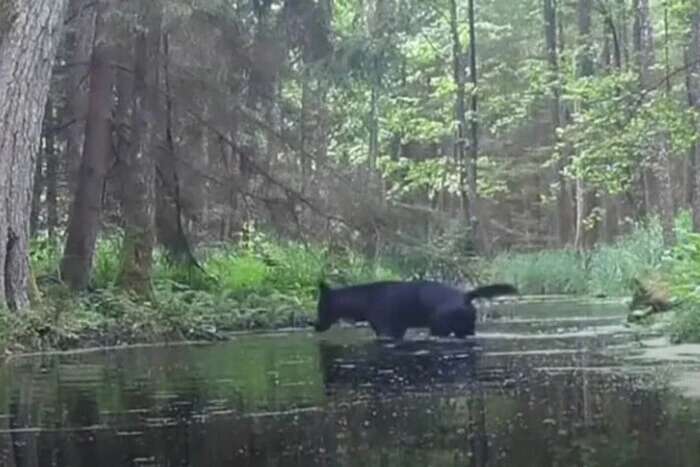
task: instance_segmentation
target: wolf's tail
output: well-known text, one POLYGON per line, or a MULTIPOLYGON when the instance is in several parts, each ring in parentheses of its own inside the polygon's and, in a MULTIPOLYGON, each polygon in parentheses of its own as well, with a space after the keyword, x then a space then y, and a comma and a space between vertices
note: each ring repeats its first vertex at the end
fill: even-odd
POLYGON ((478 287, 466 293, 465 294, 465 302, 470 303, 473 299, 480 298, 491 298, 504 295, 514 295, 518 294, 517 288, 512 285, 503 283, 505 284, 495 284, 478 287))

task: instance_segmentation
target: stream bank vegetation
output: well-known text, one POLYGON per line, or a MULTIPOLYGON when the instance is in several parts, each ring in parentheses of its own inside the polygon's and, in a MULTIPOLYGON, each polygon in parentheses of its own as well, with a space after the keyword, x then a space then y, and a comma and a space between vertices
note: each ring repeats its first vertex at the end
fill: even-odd
POLYGON ((637 293, 640 298, 667 296, 679 305, 673 338, 686 341, 699 331, 695 309, 700 221, 700 4, 695 0, 491 0, 152 0, 57 0, 53 2, 6 2, 10 11, 0 21, 0 201, 0 231, 0 340, 7 349, 53 348, 159 339, 217 339, 232 330, 295 326, 306 322, 312 312, 316 284, 321 277, 340 284, 394 277, 439 279, 462 284, 490 278, 513 281, 526 293, 617 297, 663 284, 664 293, 637 293), (14 77, 11 63, 22 63, 23 79, 14 77))

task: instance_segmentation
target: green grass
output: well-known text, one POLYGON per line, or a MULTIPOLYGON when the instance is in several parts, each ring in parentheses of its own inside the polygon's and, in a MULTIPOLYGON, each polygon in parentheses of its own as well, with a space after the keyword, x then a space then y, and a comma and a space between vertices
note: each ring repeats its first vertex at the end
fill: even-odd
POLYGON ((488 266, 487 274, 493 281, 514 283, 523 294, 584 294, 587 290, 587 278, 583 258, 574 251, 562 250, 552 250, 533 253, 507 253, 499 255, 488 266))
POLYGON ((610 245, 602 245, 589 252, 577 252, 570 250, 548 250, 532 253, 506 253, 496 256, 487 267, 487 274, 492 280, 512 282, 518 286, 522 293, 535 294, 604 295, 614 297, 629 296, 631 281, 635 278, 643 277, 658 269, 661 265, 664 254, 660 226, 655 220, 610 245))
POLYGON ((625 296, 629 294, 632 280, 636 278, 644 278, 660 268, 662 263, 664 251, 661 229, 658 222, 651 222, 643 228, 639 228, 611 245, 604 245, 592 251, 589 266, 587 288, 590 294, 604 294, 608 296, 625 296))

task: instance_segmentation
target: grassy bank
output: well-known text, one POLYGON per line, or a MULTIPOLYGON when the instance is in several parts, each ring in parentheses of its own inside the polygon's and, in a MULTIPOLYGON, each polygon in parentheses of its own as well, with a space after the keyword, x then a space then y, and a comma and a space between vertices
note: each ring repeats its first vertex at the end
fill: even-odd
POLYGON ((6 311, 0 312, 0 343, 9 351, 69 348, 190 339, 218 340, 233 331, 303 326, 313 317, 318 280, 324 278, 335 284, 345 284, 400 277, 396 267, 386 261, 368 261, 358 254, 348 251, 331 253, 321 248, 307 248, 297 243, 274 241, 258 233, 253 238, 238 244, 214 246, 201 250, 201 269, 173 264, 160 251, 156 254, 153 272, 153 300, 144 301, 128 295, 116 286, 120 257, 119 238, 103 238, 98 243, 93 278, 89 291, 81 294, 70 293, 57 279, 61 252, 59 243, 51 244, 46 241, 35 241, 32 250, 32 265, 42 297, 29 313, 17 316, 6 311))
POLYGON ((98 242, 89 290, 79 294, 72 293, 60 283, 58 272, 63 242, 34 239, 31 250, 32 272, 36 278, 40 297, 31 310, 18 316, 0 309, 0 348, 10 352, 104 346, 162 341, 216 340, 236 331, 306 326, 315 313, 318 282, 321 278, 334 285, 353 284, 384 279, 418 277, 439 277, 457 280, 473 276, 473 260, 462 252, 469 250, 464 233, 449 232, 427 244, 393 245, 384 249, 381 257, 370 260, 356 252, 336 245, 331 249, 324 245, 305 245, 287 241, 250 229, 242 241, 223 245, 199 246, 197 251, 200 268, 174 264, 158 250, 155 255, 152 276, 153 295, 148 301, 128 295, 117 285, 121 248, 119 235, 101 238, 98 242))
MULTIPOLYGON (((42 297, 31 311, 20 316, 0 311, 0 346, 9 351, 59 349, 179 340, 216 340, 234 331, 305 326, 313 316, 318 282, 322 277, 334 284, 352 284, 376 280, 427 275, 452 280, 474 275, 474 260, 458 253, 464 249, 458 238, 450 244, 406 251, 393 251, 383 259, 371 261, 353 251, 312 247, 276 240, 257 232, 244 242, 199 249, 201 269, 173 264, 160 251, 156 254, 153 272, 153 298, 147 302, 128 295, 116 286, 120 257, 119 237, 104 238, 99 241, 90 291, 75 295, 57 281, 61 251, 60 244, 36 240, 32 247, 32 265, 42 297)), ((524 295, 561 294, 583 296, 628 297, 632 279, 661 275, 674 284, 672 292, 685 298, 686 305, 674 323, 672 331, 675 340, 700 340, 700 289, 694 288, 700 277, 700 235, 691 234, 686 215, 678 221, 679 246, 670 254, 664 254, 659 223, 652 222, 613 244, 601 246, 588 253, 560 250, 525 253, 504 253, 482 263, 477 274, 482 281, 504 281, 516 284, 524 295)))

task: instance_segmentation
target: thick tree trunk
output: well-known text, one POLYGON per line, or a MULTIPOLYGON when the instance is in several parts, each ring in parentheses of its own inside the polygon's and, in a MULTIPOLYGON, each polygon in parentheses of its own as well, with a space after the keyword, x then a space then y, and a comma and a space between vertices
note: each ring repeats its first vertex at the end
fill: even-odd
POLYGON ((90 84, 88 113, 80 173, 69 219, 66 244, 61 265, 61 277, 74 291, 86 288, 89 281, 96 241, 99 229, 104 181, 111 156, 111 136, 112 126, 111 111, 113 103, 112 92, 114 77, 110 61, 112 55, 106 15, 111 11, 111 0, 100 0, 97 5, 98 10, 95 26, 95 33, 90 68, 90 84))
POLYGON ((161 17, 154 3, 143 6, 143 22, 135 40, 134 84, 132 114, 130 150, 124 155, 121 173, 124 177, 123 182, 122 203, 125 234, 122 247, 122 262, 118 281, 123 288, 143 297, 149 296, 151 292, 151 280, 152 256, 155 238, 155 170, 156 142, 158 135, 156 122, 158 103, 158 69, 161 33, 161 17))
POLYGON ((5 0, 0 3, 0 94, 0 184, 0 307, 7 305, 12 309, 18 310, 26 308, 29 304, 31 280, 29 269, 29 220, 35 160, 40 146, 41 130, 52 70, 61 33, 66 0, 5 0))

